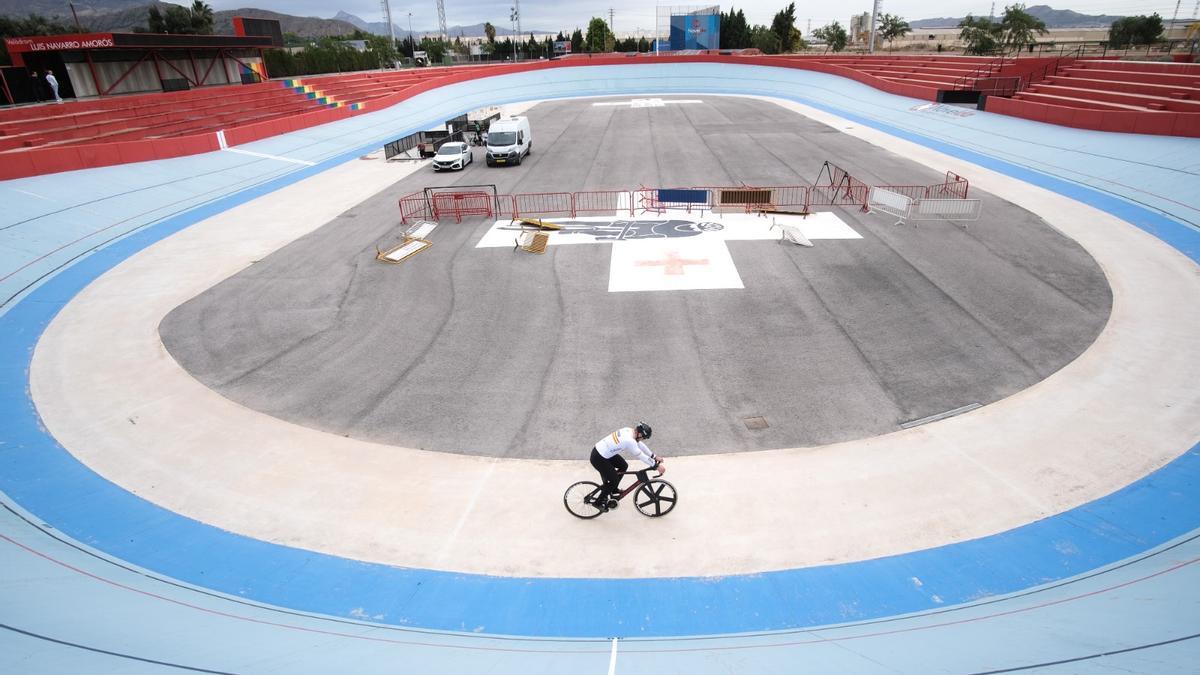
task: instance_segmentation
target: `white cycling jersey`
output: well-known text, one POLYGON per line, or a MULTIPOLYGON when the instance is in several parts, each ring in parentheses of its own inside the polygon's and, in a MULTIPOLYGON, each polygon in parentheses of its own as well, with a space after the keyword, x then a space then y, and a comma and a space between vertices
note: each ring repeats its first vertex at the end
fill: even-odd
POLYGON ((657 458, 643 442, 635 440, 635 433, 633 428, 625 427, 611 433, 596 443, 595 448, 606 460, 623 451, 653 467, 657 465, 657 458))

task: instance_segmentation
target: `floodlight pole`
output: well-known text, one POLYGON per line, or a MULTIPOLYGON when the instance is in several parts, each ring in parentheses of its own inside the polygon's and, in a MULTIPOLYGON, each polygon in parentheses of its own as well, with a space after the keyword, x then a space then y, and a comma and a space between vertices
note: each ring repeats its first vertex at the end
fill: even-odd
MULTIPOLYGON (((395 32, 390 9, 390 4, 389 0, 382 0, 385 15, 385 19, 387 22, 391 44, 393 50, 397 49, 395 38, 395 32)), ((393 59, 393 68, 398 68, 399 64, 398 59, 393 59)))
POLYGON ((873 6, 871 17, 871 26, 869 40, 869 53, 874 55, 875 49, 876 17, 880 8, 882 0, 875 0, 873 6))
POLYGON ((516 23, 516 28, 519 38, 522 32, 522 31, 519 0, 514 0, 514 11, 516 23))

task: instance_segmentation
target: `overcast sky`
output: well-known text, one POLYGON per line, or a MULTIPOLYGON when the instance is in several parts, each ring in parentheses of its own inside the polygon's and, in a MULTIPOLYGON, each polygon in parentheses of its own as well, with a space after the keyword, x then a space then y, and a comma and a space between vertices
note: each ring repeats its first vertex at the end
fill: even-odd
MULTIPOLYGON (((599 16, 607 21, 609 8, 613 10, 613 27, 616 32, 654 31, 656 10, 653 4, 638 0, 580 1, 526 0, 521 3, 521 25, 523 30, 567 31, 576 27, 585 28, 590 17, 599 16)), ((211 6, 219 10, 250 6, 296 15, 330 18, 341 9, 369 21, 383 21, 379 0, 208 0, 211 6)), ((1132 15, 1158 13, 1168 21, 1175 11, 1175 0, 1031 0, 1026 5, 1047 4, 1056 9, 1068 9, 1087 14, 1132 15)), ((972 14, 987 16, 991 6, 990 0, 883 0, 881 12, 900 15, 907 20, 972 14)), ((444 0, 447 25, 468 25, 489 21, 498 26, 508 26, 512 0, 444 0)), ((810 19, 814 28, 836 20, 847 26, 850 15, 870 11, 872 0, 852 0, 848 2, 810 1, 796 2, 797 26, 805 31, 810 19)), ((437 0, 422 0, 416 3, 391 0, 393 22, 405 29, 411 12, 413 29, 417 31, 434 29, 437 25, 437 0)), ((769 25, 773 15, 788 4, 780 0, 752 0, 734 4, 734 8, 743 10, 749 22, 769 25)), ((1181 0, 1179 15, 1180 19, 1192 16, 1198 0, 1181 0)), ((1006 1, 997 0, 996 11, 1001 13, 1006 1)), ((729 4, 721 4, 722 11, 728 11, 729 4)), ((191 4, 185 0, 172 0, 181 4, 191 4)))

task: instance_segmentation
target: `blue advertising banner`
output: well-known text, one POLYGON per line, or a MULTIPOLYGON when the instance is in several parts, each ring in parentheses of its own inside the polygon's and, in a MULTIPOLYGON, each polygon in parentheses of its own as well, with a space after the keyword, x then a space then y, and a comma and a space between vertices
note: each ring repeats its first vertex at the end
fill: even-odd
POLYGON ((680 50, 688 50, 719 49, 719 14, 709 15, 672 15, 670 22, 670 47, 671 51, 680 50))

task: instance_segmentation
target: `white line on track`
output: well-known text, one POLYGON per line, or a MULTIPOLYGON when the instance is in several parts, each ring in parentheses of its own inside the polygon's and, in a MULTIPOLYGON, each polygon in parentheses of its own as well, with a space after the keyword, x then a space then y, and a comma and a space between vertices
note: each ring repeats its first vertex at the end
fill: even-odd
POLYGON ((618 638, 612 638, 612 645, 610 656, 610 660, 608 672, 608 675, 615 675, 617 652, 617 646, 618 638))
POLYGON ((280 161, 310 166, 315 165, 315 162, 290 158, 245 150, 232 148, 225 148, 224 151, 280 161))
POLYGON ((49 201, 51 199, 48 197, 24 190, 15 188, 13 188, 16 192, 33 197, 40 199, 49 201))

